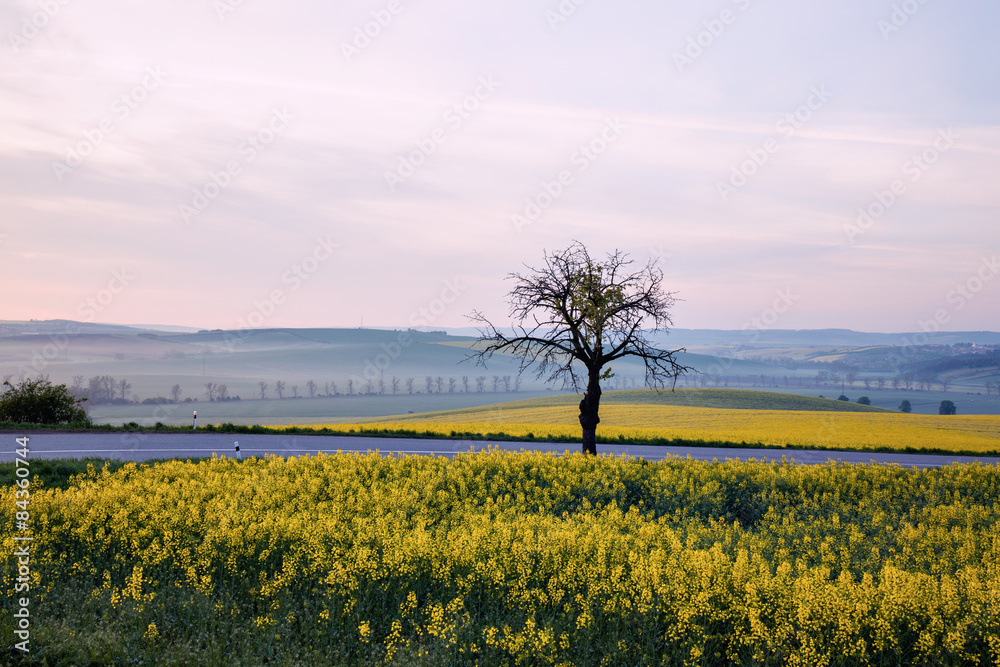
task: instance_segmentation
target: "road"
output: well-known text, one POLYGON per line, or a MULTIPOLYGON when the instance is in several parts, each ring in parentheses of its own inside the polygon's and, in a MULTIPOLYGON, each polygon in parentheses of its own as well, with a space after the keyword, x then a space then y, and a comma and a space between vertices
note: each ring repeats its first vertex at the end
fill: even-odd
MULTIPOLYGON (((319 452, 361 452, 378 451, 383 454, 448 455, 491 448, 512 451, 579 451, 579 445, 525 442, 503 442, 316 435, 181 433, 113 433, 5 432, 0 435, 0 461, 9 462, 15 458, 16 436, 28 435, 31 458, 83 458, 90 457, 137 461, 152 459, 209 457, 213 454, 229 457, 235 456, 234 442, 239 442, 241 456, 260 456, 271 454, 285 456, 315 454, 319 452)), ((804 464, 820 464, 832 459, 850 463, 879 463, 921 468, 942 466, 950 463, 979 461, 989 465, 1000 465, 1000 457, 979 457, 872 453, 834 451, 641 446, 635 445, 598 445, 598 453, 639 457, 652 461, 675 456, 702 460, 725 459, 776 461, 787 460, 804 464)))

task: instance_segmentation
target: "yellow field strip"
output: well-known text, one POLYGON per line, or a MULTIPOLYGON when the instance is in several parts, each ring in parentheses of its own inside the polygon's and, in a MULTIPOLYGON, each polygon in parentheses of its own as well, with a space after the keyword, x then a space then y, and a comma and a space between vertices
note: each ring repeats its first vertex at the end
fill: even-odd
MULTIPOLYGON (((984 452, 1000 450, 1000 416, 989 415, 949 416, 878 413, 855 413, 770 410, 718 409, 647 405, 610 405, 601 409, 602 422, 598 428, 598 437, 648 440, 657 438, 732 442, 776 446, 786 445, 829 448, 873 449, 885 447, 896 449, 908 448, 984 452)), ((465 412, 444 417, 432 414, 394 417, 380 421, 346 424, 304 425, 300 428, 327 428, 338 431, 384 429, 405 429, 425 433, 471 432, 484 435, 501 432, 514 437, 580 436, 575 406, 499 409, 465 412)))

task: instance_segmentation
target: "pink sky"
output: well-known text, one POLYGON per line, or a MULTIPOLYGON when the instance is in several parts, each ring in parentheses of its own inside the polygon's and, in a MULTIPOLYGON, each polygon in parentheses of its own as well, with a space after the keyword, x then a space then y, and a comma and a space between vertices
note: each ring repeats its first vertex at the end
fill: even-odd
POLYGON ((597 254, 620 247, 641 262, 655 256, 677 296, 676 327, 736 329, 783 303, 773 327, 912 331, 933 320, 945 330, 997 330, 1000 107, 996 85, 1000 49, 989 30, 1000 14, 995 2, 927 3, 910 15, 893 15, 893 2, 851 0, 818 8, 786 1, 728 0, 680 8, 645 1, 628 5, 589 0, 564 17, 557 2, 513 2, 482 7, 456 2, 301 2, 92 2, 53 3, 54 13, 33 2, 10 2, 0 9, 0 171, 0 279, 5 287, 0 319, 67 319, 235 328, 246 322, 285 327, 377 325, 465 326, 473 308, 503 320, 508 274, 579 238, 597 254))

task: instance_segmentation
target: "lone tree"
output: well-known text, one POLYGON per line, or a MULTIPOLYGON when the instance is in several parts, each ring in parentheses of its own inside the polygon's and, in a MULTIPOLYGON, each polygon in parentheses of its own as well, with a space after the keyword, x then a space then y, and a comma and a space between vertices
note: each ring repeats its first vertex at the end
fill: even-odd
POLYGON ((657 388, 675 384, 678 376, 692 369, 679 363, 674 355, 685 349, 669 351, 655 348, 648 337, 671 326, 670 309, 675 303, 673 293, 662 290, 663 275, 652 260, 639 270, 629 269, 634 262, 617 249, 602 261, 593 260, 583 243, 575 242, 566 249, 545 254, 543 268, 526 267, 531 273, 507 275, 516 283, 509 296, 512 335, 494 326, 481 312, 475 311, 469 318, 481 325, 480 340, 485 346, 471 357, 483 366, 494 353, 500 352, 521 359, 521 373, 534 364, 538 378, 548 374, 546 382, 562 380, 577 390, 585 383, 584 399, 579 403, 583 454, 596 454, 596 429, 600 421, 601 381, 613 377, 609 363, 627 357, 637 357, 645 365, 645 386, 657 388))
POLYGON ((939 407, 939 415, 954 415, 958 412, 955 404, 952 400, 942 400, 939 407))

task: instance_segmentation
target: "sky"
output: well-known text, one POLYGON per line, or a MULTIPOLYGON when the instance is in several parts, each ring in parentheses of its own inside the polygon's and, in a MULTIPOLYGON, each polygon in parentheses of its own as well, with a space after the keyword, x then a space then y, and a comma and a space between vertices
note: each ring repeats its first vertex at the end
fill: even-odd
POLYGON ((675 298, 675 328, 846 328, 878 332, 998 330, 1000 224, 1000 49, 995 38, 1000 5, 984 0, 844 0, 814 4, 784 0, 717 0, 695 3, 593 0, 477 2, 382 0, 342 3, 260 0, 4 0, 0 5, 0 320, 57 319, 232 329, 246 327, 467 326, 473 309, 507 325, 508 274, 542 264, 543 256, 580 240, 598 258, 617 248, 641 265, 654 260, 675 298))

